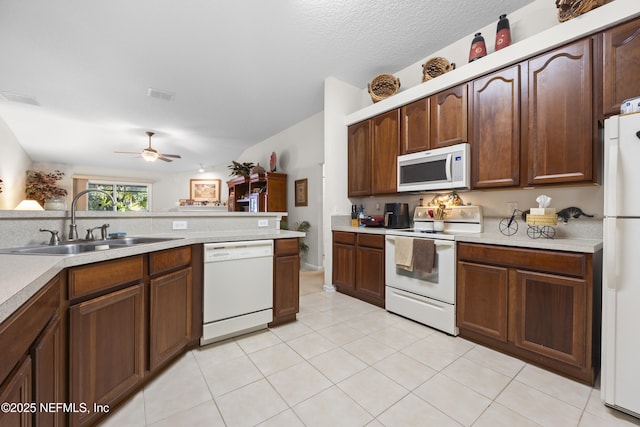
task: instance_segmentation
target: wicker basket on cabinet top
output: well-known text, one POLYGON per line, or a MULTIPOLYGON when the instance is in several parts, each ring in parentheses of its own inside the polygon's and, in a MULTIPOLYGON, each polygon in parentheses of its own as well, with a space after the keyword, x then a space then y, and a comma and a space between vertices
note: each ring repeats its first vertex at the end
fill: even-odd
POLYGON ((455 69, 455 63, 450 63, 446 58, 440 57, 433 57, 428 60, 422 65, 423 71, 423 77, 422 81, 425 82, 443 74, 447 72, 451 71, 455 69))
POLYGON ((556 0, 555 3, 558 10, 558 18, 559 22, 564 22, 590 11, 609 2, 609 0, 556 0))
POLYGON ((391 74, 379 74, 373 78, 371 82, 368 85, 368 91, 373 102, 375 103, 396 94, 400 87, 400 80, 391 74))

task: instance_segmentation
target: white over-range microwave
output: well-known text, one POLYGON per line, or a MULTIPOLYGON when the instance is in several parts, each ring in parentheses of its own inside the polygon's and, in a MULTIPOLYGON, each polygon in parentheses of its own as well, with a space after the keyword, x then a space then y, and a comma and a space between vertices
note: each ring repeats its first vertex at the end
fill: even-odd
POLYGON ((397 187, 397 192, 414 192, 456 189, 468 189, 470 185, 470 146, 467 142, 451 146, 415 153, 398 156, 397 187))

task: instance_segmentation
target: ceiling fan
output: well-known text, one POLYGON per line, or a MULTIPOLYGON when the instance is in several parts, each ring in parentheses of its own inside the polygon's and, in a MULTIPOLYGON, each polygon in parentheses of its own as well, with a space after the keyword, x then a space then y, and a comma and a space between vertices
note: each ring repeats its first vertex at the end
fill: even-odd
POLYGON ((181 159, 181 155, 171 154, 163 154, 159 152, 151 147, 151 138, 154 134, 154 132, 147 131, 146 133, 149 138, 149 147, 145 148, 140 152, 130 152, 114 151, 114 153, 121 154, 140 154, 144 160, 148 162, 152 162, 159 159, 168 162, 172 162, 171 158, 181 159))

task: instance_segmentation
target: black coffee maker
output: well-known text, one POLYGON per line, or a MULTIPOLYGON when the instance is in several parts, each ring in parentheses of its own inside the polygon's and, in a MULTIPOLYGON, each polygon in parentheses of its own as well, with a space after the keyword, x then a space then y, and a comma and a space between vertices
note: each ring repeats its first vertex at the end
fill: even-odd
POLYGON ((384 227, 387 228, 398 229, 409 228, 410 224, 409 209, 407 203, 386 203, 384 209, 384 227))

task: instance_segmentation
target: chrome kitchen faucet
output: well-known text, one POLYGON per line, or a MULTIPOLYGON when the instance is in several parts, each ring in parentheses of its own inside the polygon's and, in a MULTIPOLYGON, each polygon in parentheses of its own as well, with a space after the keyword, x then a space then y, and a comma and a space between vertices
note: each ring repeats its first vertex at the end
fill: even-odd
POLYGON ((114 206, 116 205, 116 202, 112 195, 107 192, 103 190, 97 189, 89 189, 80 192, 76 194, 72 201, 71 208, 71 222, 69 230, 69 234, 67 240, 76 240, 78 239, 76 219, 76 208, 77 200, 83 195, 92 192, 97 192, 102 193, 108 196, 114 206))

